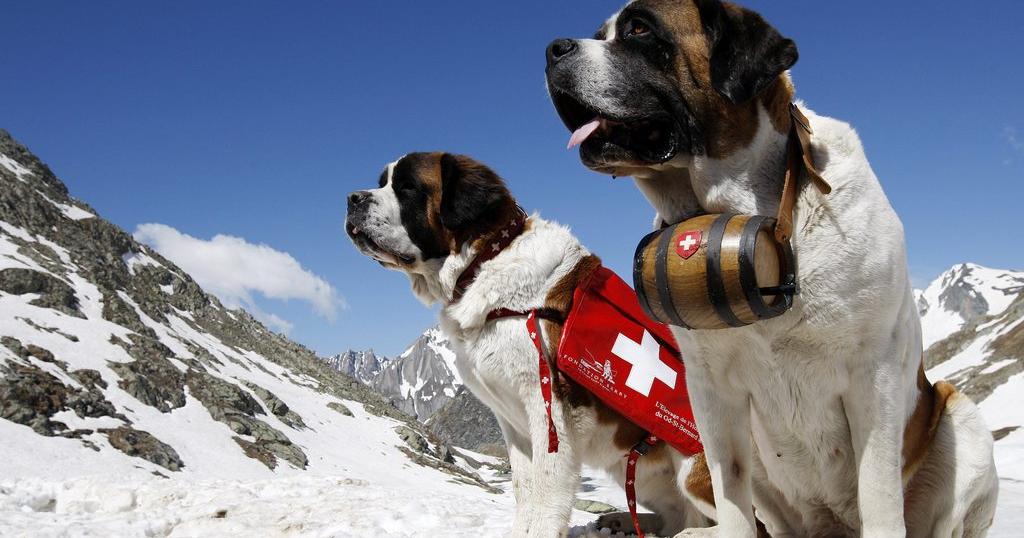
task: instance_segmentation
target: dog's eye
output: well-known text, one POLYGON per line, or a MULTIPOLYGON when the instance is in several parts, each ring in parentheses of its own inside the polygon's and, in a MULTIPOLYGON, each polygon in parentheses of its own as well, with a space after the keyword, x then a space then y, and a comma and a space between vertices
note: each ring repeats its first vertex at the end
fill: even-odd
POLYGON ((635 20, 630 22, 628 29, 626 32, 626 37, 639 36, 644 35, 649 33, 650 29, 648 25, 643 22, 638 20, 635 20))

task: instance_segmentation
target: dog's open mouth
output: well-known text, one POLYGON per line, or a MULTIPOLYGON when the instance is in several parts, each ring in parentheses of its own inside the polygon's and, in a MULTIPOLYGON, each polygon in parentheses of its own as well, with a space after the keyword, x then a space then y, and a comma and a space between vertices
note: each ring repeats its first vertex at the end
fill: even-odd
POLYGON ((660 164, 673 158, 678 150, 679 140, 675 123, 668 116, 645 118, 615 118, 592 109, 574 97, 564 92, 556 92, 553 97, 554 104, 563 122, 572 132, 567 148, 581 147, 581 155, 592 160, 608 160, 599 157, 626 157, 649 164, 660 164), (628 155, 622 155, 624 150, 628 155))

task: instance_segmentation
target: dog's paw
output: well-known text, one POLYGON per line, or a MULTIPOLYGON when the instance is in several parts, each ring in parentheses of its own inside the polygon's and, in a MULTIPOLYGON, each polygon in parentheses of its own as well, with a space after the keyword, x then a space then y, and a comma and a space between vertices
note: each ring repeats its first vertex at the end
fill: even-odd
MULTIPOLYGON (((628 536, 635 535, 635 529, 629 512, 614 512, 601 515, 597 520, 595 525, 598 530, 608 529, 612 534, 623 533, 628 536)), ((645 534, 658 533, 661 529, 663 525, 663 521, 658 515, 650 513, 639 513, 638 517, 640 521, 641 528, 645 534)))
POLYGON ((599 516, 595 524, 597 529, 608 529, 614 533, 634 530, 629 512, 614 512, 599 516))

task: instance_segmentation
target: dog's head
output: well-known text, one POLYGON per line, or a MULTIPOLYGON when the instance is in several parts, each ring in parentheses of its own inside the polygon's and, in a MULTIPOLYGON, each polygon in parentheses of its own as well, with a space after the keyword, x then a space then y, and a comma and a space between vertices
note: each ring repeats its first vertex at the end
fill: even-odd
POLYGON ((380 176, 377 188, 353 192, 349 195, 346 231, 359 250, 387 267, 414 273, 422 272, 428 263, 459 252, 466 244, 491 233, 517 211, 515 202, 502 180, 491 169, 468 157, 446 153, 411 153, 386 166, 380 176))
POLYGON ((606 22, 592 39, 557 39, 547 49, 547 81, 551 98, 563 122, 573 133, 572 143, 581 143, 580 154, 583 164, 599 172, 626 175, 632 170, 660 165, 679 157, 703 155, 720 158, 750 143, 757 129, 759 103, 764 105, 779 130, 788 126, 787 112, 792 90, 785 72, 798 60, 796 45, 782 36, 757 13, 719 0, 635 0, 606 22))

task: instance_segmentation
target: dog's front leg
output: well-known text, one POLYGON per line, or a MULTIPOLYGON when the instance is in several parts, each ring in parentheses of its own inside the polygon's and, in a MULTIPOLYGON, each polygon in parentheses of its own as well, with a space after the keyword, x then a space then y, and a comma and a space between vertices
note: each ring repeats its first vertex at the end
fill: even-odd
MULTIPOLYGON (((530 446, 526 452, 520 447, 518 442, 509 441, 507 445, 511 471, 512 487, 516 505, 515 517, 512 529, 512 537, 527 537, 532 522, 535 517, 535 508, 530 504, 531 494, 534 489, 532 483, 534 472, 532 459, 528 453, 530 446)), ((508 434, 505 439, 509 439, 508 434)))
POLYGON ((902 434, 905 421, 899 396, 900 371, 896 361, 880 361, 873 371, 863 373, 860 383, 852 376, 851 389, 843 395, 842 401, 849 424, 852 444, 857 462, 857 496, 861 521, 861 536, 867 538, 886 537, 903 537, 906 533, 903 509, 903 488, 901 475, 902 457, 902 434))
MULTIPOLYGON (((525 504, 527 532, 525 536, 532 538, 551 538, 566 535, 580 477, 581 463, 572 439, 573 434, 568 425, 563 408, 556 397, 553 401, 553 418, 560 441, 557 452, 549 453, 547 414, 538 390, 529 415, 532 448, 530 488, 525 504)), ((517 509, 517 523, 519 518, 517 509)))
MULTIPOLYGON (((712 482, 717 520, 717 535, 721 538, 754 538, 757 533, 752 504, 751 472, 752 468, 752 449, 749 395, 731 394, 717 387, 705 377, 706 371, 700 366, 687 364, 687 385, 701 437, 712 482)), ((701 528, 682 532, 679 536, 707 535, 709 531, 701 528)))

